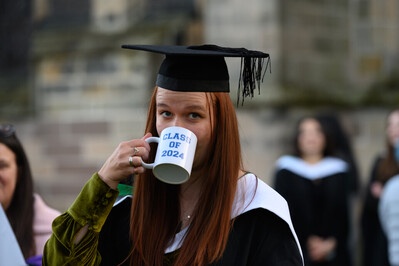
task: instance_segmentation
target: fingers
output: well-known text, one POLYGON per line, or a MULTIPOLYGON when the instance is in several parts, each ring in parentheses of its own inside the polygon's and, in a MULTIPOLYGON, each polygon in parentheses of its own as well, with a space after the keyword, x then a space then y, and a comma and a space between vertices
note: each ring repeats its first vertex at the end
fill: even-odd
POLYGON ((132 140, 129 144, 129 145, 133 145, 133 152, 131 156, 129 156, 128 163, 129 161, 129 166, 133 168, 133 174, 140 174, 145 172, 146 170, 142 165, 142 160, 147 160, 149 156, 150 150, 151 149, 149 144, 145 141, 146 139, 152 136, 152 134, 151 133, 147 133, 139 140, 132 140))
POLYGON ((149 156, 150 149, 150 145, 144 140, 152 135, 148 133, 140 139, 136 139, 120 143, 101 168, 98 173, 101 178, 112 188, 122 180, 132 174, 139 174, 144 173, 146 169, 142 165, 142 159, 146 160, 149 156))
POLYGON ((129 164, 129 167, 131 167, 133 171, 132 173, 135 174, 139 174, 144 173, 146 169, 142 166, 142 162, 143 158, 148 158, 149 151, 142 148, 137 148, 134 151, 133 155, 129 156, 128 160, 129 164))
MULTIPOLYGON (((133 140, 127 142, 126 145, 131 148, 130 153, 131 156, 136 157, 140 157, 144 159, 144 160, 148 159, 149 154, 151 147, 150 149, 150 145, 144 140, 152 136, 151 133, 146 133, 141 139, 137 139, 133 140)), ((140 164, 135 164, 135 166, 137 166, 141 165, 141 161, 140 164)))
POLYGON ((129 160, 129 164, 132 169, 132 174, 137 174, 142 172, 141 169, 140 170, 138 169, 142 167, 140 166, 141 158, 142 157, 134 156, 130 156, 128 162, 129 160), (137 158, 139 158, 139 163, 137 163, 137 158))
POLYGON ((133 174, 137 174, 142 173, 146 170, 144 169, 146 168, 142 167, 142 158, 139 156, 129 156, 128 160, 129 164, 130 167, 133 168, 133 174))

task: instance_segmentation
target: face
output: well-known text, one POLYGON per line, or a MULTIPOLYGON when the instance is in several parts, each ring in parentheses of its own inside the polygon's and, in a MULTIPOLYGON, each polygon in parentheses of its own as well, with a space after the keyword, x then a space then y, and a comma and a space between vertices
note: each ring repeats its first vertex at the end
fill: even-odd
POLYGON ((17 179, 17 167, 15 155, 6 145, 0 143, 0 201, 5 211, 9 207, 15 190, 17 179))
POLYGON ((325 145, 325 137, 322 131, 320 124, 314 119, 305 119, 300 123, 299 128, 299 135, 298 142, 299 148, 303 156, 312 155, 317 155, 321 156, 323 154, 323 150, 325 145))
POLYGON ((399 140, 399 110, 392 112, 388 117, 387 121, 387 125, 386 132, 389 143, 394 146, 399 140))
POLYGON ((158 134, 160 134, 164 128, 174 126, 182 127, 190 130, 197 136, 197 146, 193 166, 193 173, 197 167, 198 168, 202 166, 205 161, 210 155, 210 146, 212 131, 213 128, 211 122, 212 109, 211 112, 205 93, 201 92, 178 92, 167 90, 159 87, 156 97, 156 126, 158 134))

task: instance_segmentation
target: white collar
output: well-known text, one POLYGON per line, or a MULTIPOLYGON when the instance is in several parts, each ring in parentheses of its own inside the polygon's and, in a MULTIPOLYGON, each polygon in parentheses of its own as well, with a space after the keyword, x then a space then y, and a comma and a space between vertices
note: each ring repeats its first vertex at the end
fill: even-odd
MULTIPOLYGON (((251 173, 247 173, 238 180, 231 217, 234 218, 244 213, 254 209, 261 208, 268 210, 275 214, 287 223, 294 237, 302 257, 303 259, 301 247, 292 223, 289 210, 288 205, 285 199, 271 187, 251 173)), ((184 240, 188 227, 186 227, 176 234, 173 242, 166 248, 165 253, 170 253, 180 248, 184 240)), ((115 202, 114 206, 122 202, 127 198, 132 198, 131 194, 120 198, 115 202)))
POLYGON ((294 156, 286 155, 281 157, 277 160, 276 165, 277 170, 285 169, 290 171, 306 179, 313 180, 324 178, 335 174, 347 172, 348 170, 348 164, 342 160, 338 158, 330 157, 325 157, 319 162, 315 164, 310 164, 300 158, 294 156))
MULTIPOLYGON (((298 246, 298 248, 302 256, 301 247, 292 223, 289 210, 288 205, 285 199, 273 189, 261 180, 257 178, 254 174, 248 173, 239 179, 231 216, 234 218, 248 211, 259 208, 267 209, 275 214, 285 221, 289 226, 298 246)), ((184 239, 188 227, 176 234, 174 240, 165 251, 165 253, 170 253, 180 248, 184 239)))

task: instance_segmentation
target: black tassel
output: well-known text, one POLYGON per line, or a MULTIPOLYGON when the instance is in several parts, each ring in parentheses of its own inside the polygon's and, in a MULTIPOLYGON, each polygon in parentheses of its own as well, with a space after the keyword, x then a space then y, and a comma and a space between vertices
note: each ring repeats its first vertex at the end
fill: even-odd
MULTIPOLYGON (((188 46, 189 49, 207 50, 230 53, 234 54, 234 57, 241 57, 240 75, 238 88, 237 95, 237 107, 242 96, 242 106, 246 97, 254 97, 254 90, 258 87, 258 94, 260 94, 260 82, 264 82, 263 81, 266 71, 270 66, 270 74, 271 72, 271 64, 269 55, 258 51, 253 51, 243 48, 230 48, 222 47, 215 45, 204 44, 206 45, 194 46, 188 46), (266 57, 267 59, 266 65, 264 69, 264 63, 266 57)), ((232 57, 233 55, 229 56, 232 57)))
POLYGON ((238 88, 237 95, 237 106, 239 105, 240 97, 242 97, 241 105, 243 105, 245 97, 254 97, 254 92, 257 87, 258 89, 258 95, 260 95, 260 84, 263 80, 267 69, 270 64, 270 74, 271 71, 270 57, 267 57, 267 63, 265 68, 263 68, 264 64, 264 58, 256 57, 242 57, 241 60, 240 75, 238 88))

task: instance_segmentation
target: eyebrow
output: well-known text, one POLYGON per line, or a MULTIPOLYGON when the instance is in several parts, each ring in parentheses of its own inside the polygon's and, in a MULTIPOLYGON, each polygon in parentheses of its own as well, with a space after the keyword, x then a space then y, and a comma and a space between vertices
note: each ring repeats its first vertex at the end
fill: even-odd
POLYGON ((157 103, 156 105, 157 109, 159 107, 170 107, 166 104, 162 103, 157 103))
MULTIPOLYGON (((198 110, 206 112, 205 111, 208 109, 203 106, 204 105, 192 104, 194 105, 190 105, 184 106, 184 109, 194 110, 198 110)), ((169 107, 169 105, 164 103, 157 103, 157 108, 159 108, 161 107, 165 108, 169 107)))

